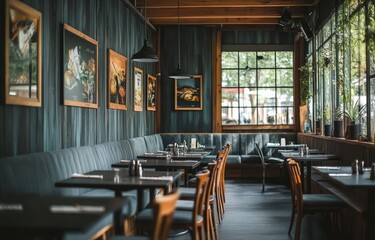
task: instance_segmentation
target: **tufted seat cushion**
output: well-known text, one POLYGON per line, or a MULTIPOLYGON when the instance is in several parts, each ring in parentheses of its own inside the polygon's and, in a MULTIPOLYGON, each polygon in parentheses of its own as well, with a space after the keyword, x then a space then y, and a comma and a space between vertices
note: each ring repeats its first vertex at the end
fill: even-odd
POLYGON ((136 159, 137 157, 142 155, 148 151, 147 148, 146 144, 145 139, 144 137, 135 137, 137 138, 133 138, 129 139, 129 142, 132 150, 133 156, 132 154, 132 159, 136 159))
MULTIPOLYGON (((241 156, 239 155, 228 155, 227 162, 227 164, 241 164, 242 160, 241 161, 241 156)), ((201 160, 201 162, 206 163, 206 164, 211 162, 215 160, 216 159, 216 155, 207 155, 206 157, 201 160)))

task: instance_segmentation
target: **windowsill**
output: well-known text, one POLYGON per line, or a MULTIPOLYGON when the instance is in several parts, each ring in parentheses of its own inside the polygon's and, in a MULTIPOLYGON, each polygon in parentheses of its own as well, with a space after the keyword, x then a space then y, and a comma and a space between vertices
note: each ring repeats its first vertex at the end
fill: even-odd
POLYGON ((313 133, 298 133, 298 135, 306 136, 315 138, 322 139, 330 141, 339 142, 352 145, 357 145, 364 146, 368 147, 375 148, 375 146, 374 142, 370 142, 354 140, 329 136, 317 135, 313 133))
POLYGON ((222 129, 223 131, 228 130, 268 130, 294 130, 295 125, 222 125, 222 129))

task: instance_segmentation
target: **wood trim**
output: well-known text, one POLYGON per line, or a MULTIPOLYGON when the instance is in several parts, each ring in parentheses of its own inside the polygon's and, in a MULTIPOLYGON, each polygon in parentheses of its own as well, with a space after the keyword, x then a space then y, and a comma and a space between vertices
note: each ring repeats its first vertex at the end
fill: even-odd
POLYGON ((212 67, 213 65, 212 74, 212 118, 213 116, 212 123, 212 132, 217 133, 222 133, 221 124, 221 42, 221 30, 214 29, 212 32, 212 67))
POLYGON ((274 130, 293 130, 295 129, 295 125, 233 125, 235 126, 227 125, 223 125, 222 128, 223 131, 236 131, 240 130, 244 131, 249 130, 267 130, 271 131, 274 130))
POLYGON ((299 135, 304 137, 308 137, 320 139, 329 141, 336 142, 344 143, 349 145, 353 145, 366 147, 371 148, 375 148, 375 146, 374 142, 368 142, 355 140, 351 140, 343 138, 334 137, 319 135, 314 134, 310 133, 298 133, 298 134, 297 138, 299 135))
POLYGON ((156 75, 157 79, 156 84, 157 93, 156 94, 156 103, 155 122, 155 131, 156 133, 160 133, 161 131, 161 102, 162 90, 163 90, 161 82, 162 81, 160 73, 160 39, 161 37, 160 30, 158 27, 156 37, 156 51, 159 58, 159 60, 156 64, 156 75))

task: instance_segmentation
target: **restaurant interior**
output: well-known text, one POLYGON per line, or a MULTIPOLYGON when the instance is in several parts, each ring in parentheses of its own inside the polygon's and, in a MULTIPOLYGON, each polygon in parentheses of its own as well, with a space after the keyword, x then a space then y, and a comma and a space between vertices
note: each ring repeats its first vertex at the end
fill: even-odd
POLYGON ((0 99, 0 239, 231 239, 375 239, 375 90, 375 0, 253 0, 110 0, 6 0, 0 2, 2 19, 0 44, 3 48, 0 59, 1 84, 0 99))

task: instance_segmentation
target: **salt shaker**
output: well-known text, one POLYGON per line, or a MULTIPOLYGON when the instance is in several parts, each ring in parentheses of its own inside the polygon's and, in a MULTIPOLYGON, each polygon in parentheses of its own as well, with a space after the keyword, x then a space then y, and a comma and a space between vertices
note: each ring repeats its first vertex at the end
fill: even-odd
POLYGON ((138 176, 141 177, 143 176, 143 169, 141 164, 139 164, 138 167, 138 176))
POLYGON ((370 178, 371 179, 375 179, 375 163, 372 163, 371 167, 370 178))

